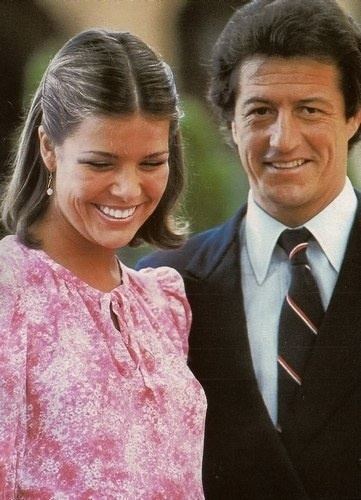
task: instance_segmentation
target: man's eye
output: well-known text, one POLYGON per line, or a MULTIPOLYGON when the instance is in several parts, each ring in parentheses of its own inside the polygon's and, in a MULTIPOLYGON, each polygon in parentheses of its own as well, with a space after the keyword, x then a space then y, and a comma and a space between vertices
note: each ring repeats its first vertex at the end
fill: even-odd
POLYGON ((266 107, 259 107, 261 108, 256 108, 254 111, 255 114, 263 116, 264 115, 268 114, 270 111, 270 109, 266 107))
POLYGON ((251 109, 247 112, 247 116, 259 117, 263 117, 268 115, 271 113, 271 109, 268 107, 264 106, 260 106, 260 107, 253 108, 251 109))
POLYGON ((311 115, 321 112, 320 111, 318 108, 307 106, 305 106, 301 108, 301 112, 302 110, 304 114, 311 115))

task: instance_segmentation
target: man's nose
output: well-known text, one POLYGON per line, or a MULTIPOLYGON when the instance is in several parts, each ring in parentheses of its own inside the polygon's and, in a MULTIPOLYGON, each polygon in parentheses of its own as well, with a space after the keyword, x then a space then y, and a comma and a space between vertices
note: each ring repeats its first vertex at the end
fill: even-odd
POLYGON ((129 201, 129 202, 133 201, 140 196, 142 190, 141 185, 141 180, 138 172, 136 167, 132 166, 128 167, 122 167, 119 171, 115 172, 111 184, 110 190, 111 194, 121 199, 125 202, 129 201))
POLYGON ((270 146, 280 151, 288 151, 292 149, 297 145, 298 139, 298 127, 295 119, 293 118, 292 113, 287 111, 288 112, 279 112, 276 119, 272 124, 270 128, 270 146))

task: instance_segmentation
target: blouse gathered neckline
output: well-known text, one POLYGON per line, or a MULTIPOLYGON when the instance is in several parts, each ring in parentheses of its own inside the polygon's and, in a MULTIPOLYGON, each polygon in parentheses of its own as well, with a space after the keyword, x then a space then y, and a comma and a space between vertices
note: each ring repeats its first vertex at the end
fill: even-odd
POLYGON ((116 286, 110 291, 103 291, 96 288, 84 281, 65 266, 55 260, 42 249, 29 248, 20 242, 18 241, 19 244, 25 248, 31 253, 35 252, 38 258, 39 258, 49 265, 49 266, 62 280, 72 284, 78 288, 82 289, 92 295, 96 296, 110 294, 118 291, 123 287, 129 286, 129 277, 127 271, 127 266, 123 264, 119 258, 115 255, 116 259, 121 271, 121 283, 116 286))

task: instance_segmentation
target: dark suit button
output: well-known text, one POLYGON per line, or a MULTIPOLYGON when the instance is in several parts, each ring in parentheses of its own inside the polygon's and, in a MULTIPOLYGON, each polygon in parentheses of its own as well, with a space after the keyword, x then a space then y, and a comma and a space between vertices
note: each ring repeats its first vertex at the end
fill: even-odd
POLYGON ((359 458, 358 459, 358 466, 361 467, 361 457, 359 458))

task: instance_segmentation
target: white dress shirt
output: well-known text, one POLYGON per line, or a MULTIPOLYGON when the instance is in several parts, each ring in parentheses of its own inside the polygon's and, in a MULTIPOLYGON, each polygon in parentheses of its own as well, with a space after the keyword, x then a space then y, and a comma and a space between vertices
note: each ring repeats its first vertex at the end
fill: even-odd
MULTIPOLYGON (((287 227, 270 216, 256 204, 250 191, 248 199, 247 213, 241 226, 241 261, 242 287, 249 339, 253 363, 259 387, 272 421, 276 424, 277 414, 277 358, 278 326, 281 308, 290 282, 290 275, 287 256, 276 243, 281 233, 287 227)), ((347 179, 343 190, 327 207, 304 225, 311 232, 315 239, 310 241, 307 254, 312 271, 320 289, 321 299, 326 310, 329 303, 342 263, 357 205, 357 200, 351 182, 347 179)))

